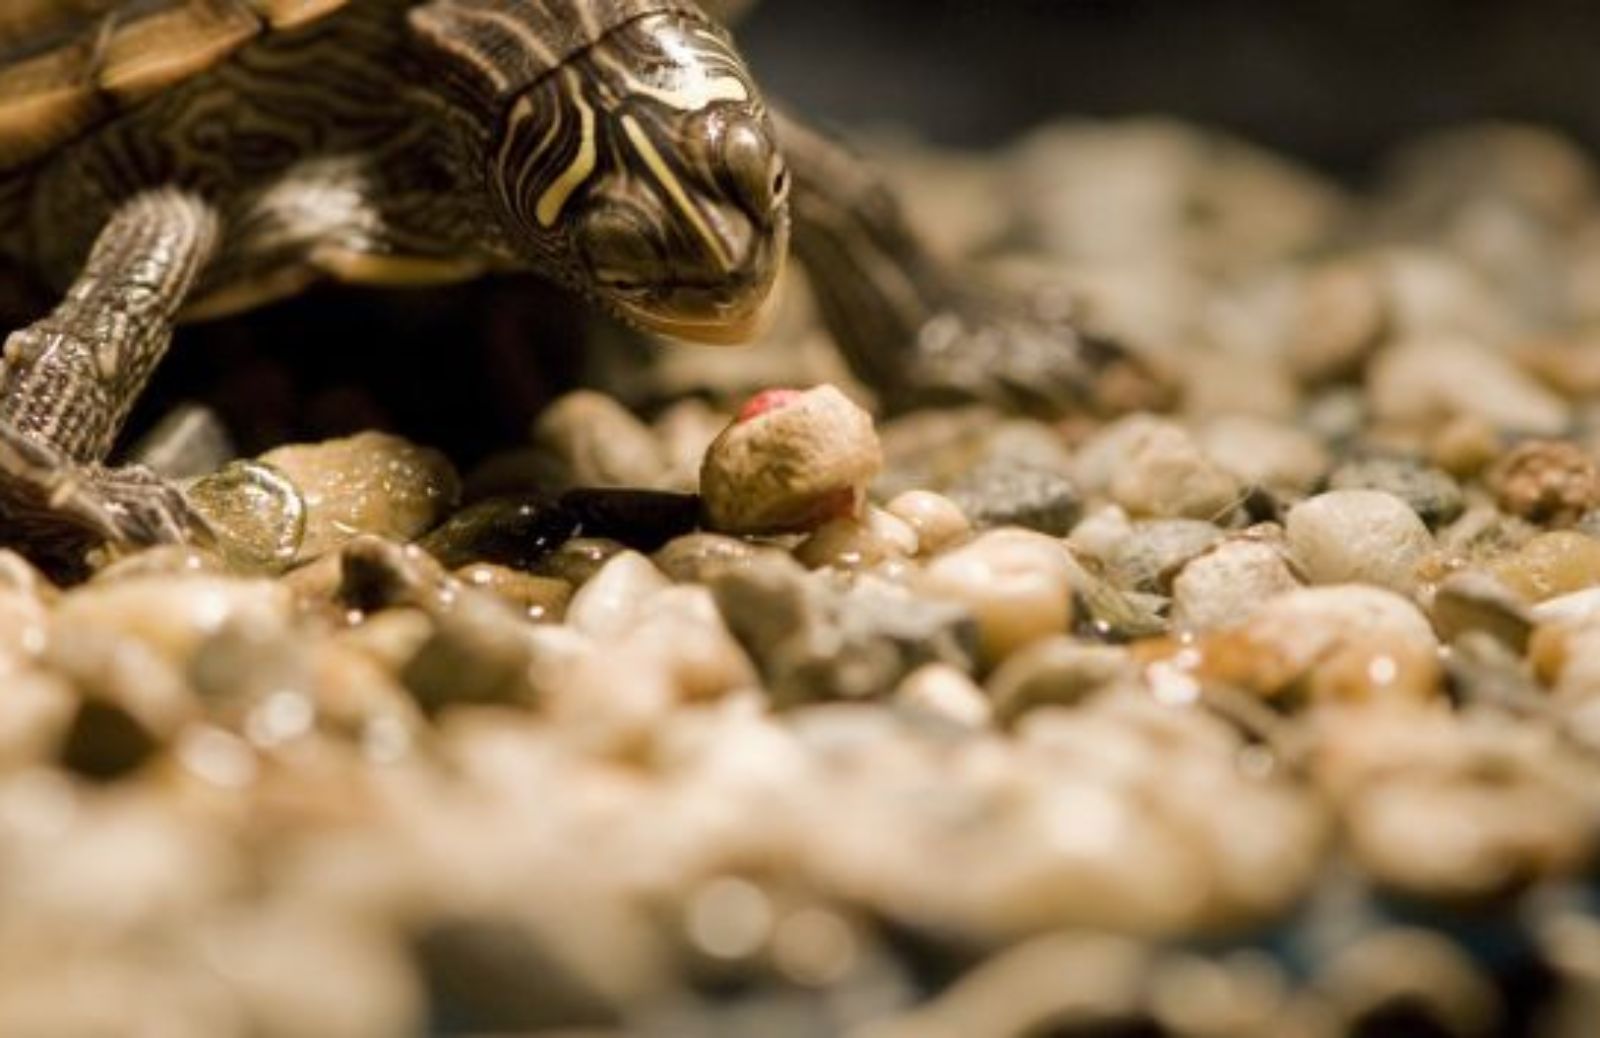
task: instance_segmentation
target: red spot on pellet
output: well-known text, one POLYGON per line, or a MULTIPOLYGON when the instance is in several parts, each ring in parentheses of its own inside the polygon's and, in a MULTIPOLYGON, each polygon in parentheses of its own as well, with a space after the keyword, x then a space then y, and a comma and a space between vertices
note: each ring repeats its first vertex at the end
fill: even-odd
POLYGON ((739 411, 736 418, 737 423, 745 422, 766 413, 788 405, 801 396, 804 391, 788 388, 776 388, 763 391, 750 398, 739 411))

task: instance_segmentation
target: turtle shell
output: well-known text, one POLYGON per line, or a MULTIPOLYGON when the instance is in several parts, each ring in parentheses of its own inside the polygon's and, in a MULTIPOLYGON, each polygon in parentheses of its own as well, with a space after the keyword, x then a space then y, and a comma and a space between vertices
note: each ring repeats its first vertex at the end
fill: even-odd
POLYGON ((354 0, 3 0, 0 4, 0 171, 23 165, 123 109, 171 85, 209 68, 263 32, 300 27, 347 5, 354 0))

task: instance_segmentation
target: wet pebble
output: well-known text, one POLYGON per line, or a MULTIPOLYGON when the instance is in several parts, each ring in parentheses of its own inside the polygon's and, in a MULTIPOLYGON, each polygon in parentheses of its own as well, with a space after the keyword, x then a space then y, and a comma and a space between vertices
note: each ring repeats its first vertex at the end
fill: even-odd
POLYGON ((297 557, 307 560, 337 548, 359 534, 374 534, 404 540, 414 538, 437 524, 458 502, 461 484, 452 464, 439 452, 387 434, 367 432, 343 439, 277 448, 261 456, 260 462, 281 472, 298 491, 305 504, 304 532, 297 557))

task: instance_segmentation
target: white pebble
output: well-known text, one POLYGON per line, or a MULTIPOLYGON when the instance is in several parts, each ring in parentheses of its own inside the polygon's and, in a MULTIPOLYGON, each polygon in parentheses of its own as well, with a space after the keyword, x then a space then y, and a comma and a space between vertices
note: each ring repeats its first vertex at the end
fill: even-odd
POLYGON ((933 558, 922 573, 922 584, 928 593, 956 601, 970 610, 978 625, 980 646, 987 661, 992 665, 1022 646, 1068 629, 1073 619, 1071 575, 1074 568, 1063 543, 1047 536, 1019 529, 1004 529, 987 532, 964 545, 933 558))
POLYGON ((643 602, 652 595, 671 586, 671 582, 644 556, 634 551, 623 551, 615 555, 584 583, 570 601, 566 615, 568 624, 593 638, 608 638, 622 634, 634 623, 643 602))
POLYGON ((1408 593, 1416 584, 1416 567, 1434 547, 1433 538, 1418 515, 1397 496, 1374 490, 1339 490, 1318 495, 1292 508, 1286 520, 1286 531, 1291 552, 1309 581, 1314 584, 1364 583, 1408 593))
POLYGON ((1288 565, 1283 546, 1261 539, 1240 538, 1227 541, 1187 563, 1173 581, 1172 623, 1179 629, 1201 631, 1237 623, 1274 596, 1297 588, 1301 584, 1288 565))

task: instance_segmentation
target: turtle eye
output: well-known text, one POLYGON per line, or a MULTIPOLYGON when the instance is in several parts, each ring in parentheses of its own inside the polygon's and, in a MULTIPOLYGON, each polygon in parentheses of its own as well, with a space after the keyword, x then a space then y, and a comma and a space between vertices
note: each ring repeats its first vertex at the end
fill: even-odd
POLYGON ((761 126, 753 121, 742 120, 726 129, 722 143, 722 163, 740 202, 755 218, 764 219, 783 202, 788 184, 788 176, 782 160, 761 126))

